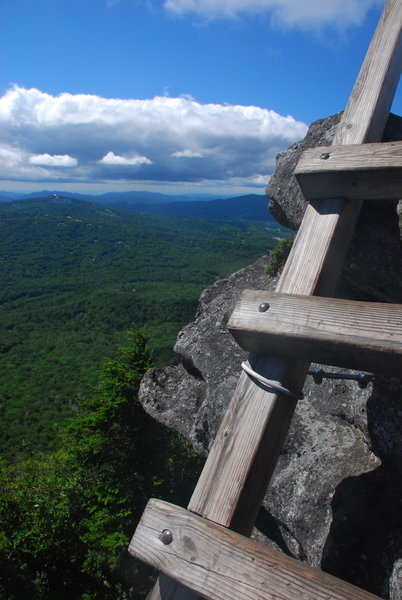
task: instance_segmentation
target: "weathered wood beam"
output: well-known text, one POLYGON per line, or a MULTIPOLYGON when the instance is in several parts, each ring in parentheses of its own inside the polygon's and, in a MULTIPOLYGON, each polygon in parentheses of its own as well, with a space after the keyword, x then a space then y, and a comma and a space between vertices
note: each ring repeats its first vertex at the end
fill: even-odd
MULTIPOLYGON (((201 597, 217 600, 311 600, 379 600, 378 597, 296 560, 263 546, 225 528, 212 523, 185 510, 161 501, 150 500, 130 545, 129 551, 134 556, 145 558, 147 562, 167 575, 172 576, 188 590, 192 590, 201 597)), ((159 585, 162 590, 167 580, 162 578, 159 585)))
POLYGON ((402 142, 391 142, 385 143, 322 147, 313 148, 304 152, 295 170, 295 175, 306 199, 313 200, 335 197, 341 197, 350 200, 398 200, 402 198, 402 142))
POLYGON ((378 374, 398 376, 402 370, 402 305, 362 302, 338 299, 275 293, 257 290, 244 290, 228 322, 228 329, 242 348, 255 353, 272 353, 294 359, 369 371, 378 374))
POLYGON ((380 20, 367 53, 333 141, 333 145, 346 144, 359 144, 381 141, 392 103, 399 80, 402 67, 401 4, 400 0, 387 0, 380 20))

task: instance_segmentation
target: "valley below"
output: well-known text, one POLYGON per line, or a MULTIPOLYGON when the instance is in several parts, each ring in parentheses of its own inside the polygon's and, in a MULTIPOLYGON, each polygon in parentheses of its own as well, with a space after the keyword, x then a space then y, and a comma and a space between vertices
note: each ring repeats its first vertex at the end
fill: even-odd
POLYGON ((0 454, 8 461, 17 461, 37 450, 54 450, 59 425, 77 412, 77 402, 91 392, 104 358, 114 358, 129 329, 147 334, 155 365, 162 366, 174 360, 173 344, 180 328, 194 317, 199 295, 206 286, 270 252, 289 232, 272 219, 266 208, 266 198, 258 195, 221 200, 132 205, 124 208, 53 194, 46 197, 0 203, 1 248, 0 252, 1 284, 0 301, 0 324, 3 332, 0 348, 0 454))

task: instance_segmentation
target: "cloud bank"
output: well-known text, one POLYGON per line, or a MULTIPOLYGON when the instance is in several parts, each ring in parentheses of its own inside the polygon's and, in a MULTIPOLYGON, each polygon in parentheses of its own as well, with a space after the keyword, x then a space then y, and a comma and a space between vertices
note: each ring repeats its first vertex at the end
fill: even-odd
POLYGON ((252 106, 232 106, 212 104, 201 104, 189 97, 157 97, 147 100, 135 100, 109 99, 91 95, 74 95, 66 93, 55 96, 37 90, 13 86, 0 99, 0 126, 2 133, 0 144, 0 178, 4 180, 24 181, 81 182, 227 182, 232 179, 245 185, 267 181, 274 168, 276 153, 306 135, 306 125, 288 116, 282 116, 272 111, 252 106))
POLYGON ((193 13, 208 19, 223 18, 232 18, 241 14, 254 14, 269 13, 274 23, 289 27, 300 27, 304 29, 314 29, 326 25, 330 25, 340 27, 357 26, 361 24, 371 7, 384 5, 384 0, 219 0, 219 3, 215 0, 165 0, 164 6, 169 11, 176 14, 193 13))

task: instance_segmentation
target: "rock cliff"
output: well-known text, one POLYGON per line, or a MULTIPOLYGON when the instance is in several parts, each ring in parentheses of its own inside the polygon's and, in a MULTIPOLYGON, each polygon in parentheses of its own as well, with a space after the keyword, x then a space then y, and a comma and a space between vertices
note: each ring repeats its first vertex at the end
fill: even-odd
MULTIPOLYGON (((304 398, 299 403, 270 487, 264 499, 255 534, 285 552, 390 600, 402 599, 402 387, 399 380, 376 377, 366 389, 360 389, 356 382, 326 379, 317 386, 309 375, 304 388, 304 398)), ((226 323, 240 293, 244 288, 275 289, 276 279, 267 277, 265 269, 270 257, 263 257, 254 264, 211 286, 202 293, 196 318, 179 333, 175 347, 179 364, 162 369, 151 369, 144 378, 140 393, 141 403, 152 416, 186 436, 200 453, 207 453, 236 384, 244 354, 227 332, 226 323)), ((402 295, 402 268, 398 219, 395 203, 381 203, 365 205, 338 288, 338 296, 400 302, 402 295)), ((296 229, 302 219, 305 203, 292 173, 302 151, 307 147, 330 144, 339 119, 338 115, 312 124, 305 139, 278 156, 277 169, 269 184, 270 210, 280 222, 296 229)), ((384 139, 402 139, 402 119, 391 116, 384 139)), ((336 368, 324 367, 334 372, 336 368)))

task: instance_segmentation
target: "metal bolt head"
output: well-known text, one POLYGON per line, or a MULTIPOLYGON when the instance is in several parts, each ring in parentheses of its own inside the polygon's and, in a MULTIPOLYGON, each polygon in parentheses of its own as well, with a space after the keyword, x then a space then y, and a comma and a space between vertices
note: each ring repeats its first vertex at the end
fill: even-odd
POLYGON ((318 368, 316 369, 312 369, 311 372, 310 372, 313 377, 314 382, 319 385, 322 384, 323 379, 325 375, 325 373, 323 369, 318 368))
POLYGON ((164 545, 168 545, 172 543, 173 539, 173 535, 171 531, 168 529, 164 529, 166 530, 163 530, 160 536, 160 539, 164 545))
POLYGON ((320 156, 321 159, 326 160, 330 158, 330 153, 322 153, 320 156))
POLYGON ((259 312, 266 312, 270 307, 271 306, 267 303, 261 303, 258 308, 259 312))
POLYGON ((366 373, 359 373, 356 378, 357 382, 360 389, 366 389, 370 380, 370 379, 366 373))

